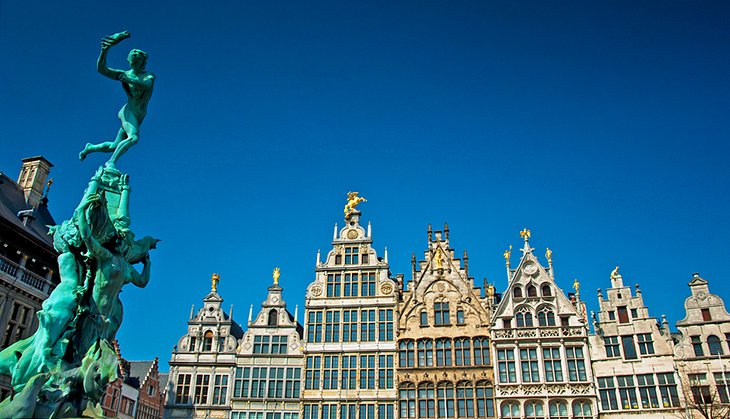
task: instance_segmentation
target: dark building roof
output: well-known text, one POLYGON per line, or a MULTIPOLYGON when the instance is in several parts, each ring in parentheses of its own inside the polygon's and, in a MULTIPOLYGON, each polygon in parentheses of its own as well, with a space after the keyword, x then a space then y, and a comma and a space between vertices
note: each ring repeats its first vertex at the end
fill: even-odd
POLYGON ((26 236, 39 241, 46 246, 52 247, 52 237, 48 235, 48 226, 56 224, 47 207, 47 199, 44 198, 38 206, 33 208, 27 204, 24 193, 20 186, 12 179, 3 173, 0 173, 0 222, 26 236), (21 211, 25 211, 34 219, 28 219, 25 224, 18 215, 21 211))
POLYGON ((144 382, 147 375, 151 369, 153 365, 154 361, 129 361, 130 368, 127 383, 139 389, 141 385, 144 382))

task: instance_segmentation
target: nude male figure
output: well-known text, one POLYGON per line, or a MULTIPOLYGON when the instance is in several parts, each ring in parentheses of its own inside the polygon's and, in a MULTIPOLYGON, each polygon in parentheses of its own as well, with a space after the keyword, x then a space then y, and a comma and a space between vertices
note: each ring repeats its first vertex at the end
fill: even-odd
POLYGON ((80 160, 84 160, 89 153, 98 152, 112 152, 112 156, 105 165, 109 168, 116 169, 116 162, 130 147, 138 142, 139 136, 139 128, 146 115, 149 102, 152 94, 155 78, 154 74, 145 70, 148 56, 145 52, 137 49, 131 50, 128 57, 130 69, 125 71, 109 68, 106 63, 107 54, 110 47, 129 37, 128 31, 102 38, 101 45, 101 51, 97 63, 97 69, 100 74, 112 79, 121 81, 123 87, 128 98, 127 102, 121 109, 118 114, 122 125, 115 140, 96 144, 87 143, 79 155, 80 160))

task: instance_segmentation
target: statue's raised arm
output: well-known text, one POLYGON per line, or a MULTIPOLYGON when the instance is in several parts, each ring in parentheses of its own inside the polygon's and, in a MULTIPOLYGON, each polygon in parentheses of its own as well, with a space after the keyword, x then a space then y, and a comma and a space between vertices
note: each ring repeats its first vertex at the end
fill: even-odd
POLYGON ((153 91, 155 75, 145 69, 148 57, 147 53, 138 49, 131 50, 127 58, 131 68, 125 71, 109 68, 107 64, 107 55, 110 48, 130 36, 129 31, 123 31, 103 38, 101 42, 101 50, 97 63, 97 71, 106 77, 120 81, 128 99, 127 103, 122 107, 118 114, 121 123, 121 127, 115 140, 97 144, 87 143, 78 156, 82 161, 89 153, 98 152, 111 152, 113 156, 106 162, 106 167, 110 169, 116 169, 116 162, 130 147, 138 142, 140 126, 146 115, 149 102, 153 91))

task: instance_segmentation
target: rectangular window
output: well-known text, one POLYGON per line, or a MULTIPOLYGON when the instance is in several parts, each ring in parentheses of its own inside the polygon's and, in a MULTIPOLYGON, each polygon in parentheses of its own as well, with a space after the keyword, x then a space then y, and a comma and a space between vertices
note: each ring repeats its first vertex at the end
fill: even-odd
POLYGON ((304 418, 302 419, 320 419, 319 414, 319 405, 317 404, 305 404, 303 410, 303 414, 304 418))
POLYGON ((358 324, 358 314, 357 310, 343 310, 343 342, 357 342, 358 324))
POLYGON ((712 319, 711 314, 709 309, 705 308, 701 309, 701 311, 703 321, 711 321, 712 319))
POLYGON ((638 409, 639 407, 636 395, 636 388, 634 382, 633 376, 617 376, 617 378, 619 393, 622 409, 626 410, 631 409, 638 409))
POLYGON ((270 399, 275 398, 279 399, 283 397, 284 382, 284 378, 285 368, 281 367, 270 367, 268 377, 268 386, 267 397, 270 399))
POLYGON ((358 273, 346 273, 344 276, 344 297, 358 296, 358 273))
POLYGON ((360 389, 375 389, 375 355, 360 355, 360 389))
POLYGON ((190 404, 190 391, 192 376, 191 374, 178 374, 178 380, 176 388, 176 397, 175 404, 190 404))
POLYGON ((271 336, 271 354, 287 354, 287 346, 288 336, 271 336))
POLYGON ((660 407, 659 404, 658 397, 653 374, 641 374, 636 376, 642 408, 646 409, 651 408, 656 408, 660 407))
POLYGON ((346 247, 345 250, 345 265, 355 265, 359 264, 359 247, 346 247))
POLYGON ((720 402, 726 404, 730 403, 730 372, 715 372, 714 375, 716 385, 716 389, 719 396, 720 402))
POLYGON ((427 326, 428 324, 428 320, 427 311, 424 310, 420 312, 420 326, 427 326))
POLYGON ((527 383, 532 382, 539 382, 539 376, 537 356, 537 350, 534 348, 528 348, 524 349, 520 349, 520 361, 521 367, 522 381, 527 383))
POLYGON ((417 361, 419 367, 429 366, 433 366, 433 341, 429 339, 420 339, 417 343, 417 361))
POLYGON ((269 352, 270 336, 259 335, 254 337, 254 341, 253 354, 268 354, 269 352))
POLYGON ((451 418, 455 417, 454 392, 454 386, 437 385, 438 413, 438 418, 451 418))
POLYGON ((618 318, 620 323, 628 323, 629 319, 628 315, 627 308, 626 306, 619 306, 618 308, 617 306, 618 318))
POLYGON ((480 366, 483 365, 490 365, 490 358, 489 339, 486 337, 476 337, 473 339, 474 353, 474 365, 480 366))
POLYGON ((361 404, 360 407, 360 412, 359 419, 375 419, 375 405, 373 404, 361 404))
POLYGON ((337 415, 337 405, 335 404, 332 403, 328 404, 322 404, 321 407, 321 419, 336 419, 337 415))
POLYGON ((267 367, 253 367, 251 370, 251 377, 250 398, 262 398, 266 397, 266 389, 267 367))
POLYGON ((341 294, 341 288, 342 278, 341 274, 329 274, 327 277, 327 285, 326 289, 327 297, 339 297, 341 294))
POLYGON ((356 389, 357 377, 357 368, 356 361, 357 357, 353 355, 349 356, 344 354, 342 357, 341 386, 342 389, 356 389))
POLYGON ((599 396, 601 400, 602 410, 618 410, 618 403, 616 395, 616 389, 614 379, 614 377, 602 377, 598 378, 599 390, 599 396))
POLYGON ((394 412, 394 405, 392 404, 379 404, 378 407, 378 418, 376 419, 395 419, 394 412))
POLYGON ((458 325, 462 325, 465 324, 465 318, 464 311, 460 309, 458 310, 457 311, 457 323, 458 325))
POLYGON ((393 341, 393 309, 379 309, 378 336, 378 341, 393 341))
POLYGON ((571 381, 586 381, 587 379, 584 356, 582 347, 566 347, 565 349, 566 353, 569 379, 571 381))
POLYGON ((662 407, 668 408, 669 407, 679 407, 679 400, 677 388, 673 373, 656 373, 659 386, 659 390, 662 398, 662 407))
POLYGON ((476 389, 477 415, 479 417, 491 417, 495 416, 494 407, 493 388, 482 385, 478 385, 476 389))
POLYGON ((216 374, 214 380, 214 385, 213 400, 212 404, 217 405, 222 405, 226 404, 227 400, 227 395, 228 383, 229 375, 216 374))
POLYGON ((691 342, 693 346, 695 356, 704 356, 703 352, 702 343, 700 339, 700 336, 691 336, 691 342))
POLYGON ((286 368, 285 390, 284 395, 285 398, 298 398, 300 391, 300 376, 301 372, 300 368, 286 368))
POLYGON ((337 389, 339 381, 338 375, 339 369, 339 356, 335 355, 334 356, 326 355, 324 357, 324 366, 323 377, 322 381, 324 390, 337 389))
POLYGON ((644 333, 642 334, 637 334, 638 343, 640 354, 644 355, 655 354, 654 350, 652 338, 652 333, 644 333))
POLYGON ((306 362, 305 385, 305 389, 319 389, 320 385, 320 380, 321 374, 320 370, 321 366, 321 356, 308 356, 306 362))
POLYGON ((194 402, 196 404, 208 404, 208 394, 210 382, 210 375, 206 374, 201 374, 196 377, 195 389, 194 402))
POLYGON ((375 320, 375 314, 376 310, 366 310, 362 309, 360 313, 360 323, 361 341, 375 341, 375 331, 376 327, 375 320))
POLYGON ((392 389, 393 387, 394 372, 393 367, 393 355, 379 355, 378 364, 378 387, 381 389, 392 389))
POLYGON ((638 357, 634 343, 634 337, 632 334, 627 336, 621 336, 622 346, 625 359, 637 359, 638 357))
POLYGON ((322 342, 322 328, 323 312, 320 310, 316 310, 308 312, 307 333, 307 342, 322 342))
POLYGON ((454 342, 454 353, 455 365, 460 366, 467 366, 471 365, 471 343, 470 339, 466 338, 457 338, 454 342))
POLYGON ((631 317, 634 319, 638 318, 638 310, 636 308, 632 308, 630 311, 631 313, 631 317))
POLYGON ((499 383, 516 383, 516 368, 514 354, 514 349, 501 349, 497 351, 498 359, 499 383))
MULTIPOLYGON (((242 397, 243 374, 243 367, 236 367, 234 377, 234 382, 233 397, 242 397)), ((248 395, 244 395, 243 397, 245 397, 248 395)))
POLYGON ((371 272, 366 272, 361 275, 360 279, 361 283, 361 296, 375 296, 376 294, 375 290, 376 286, 375 273, 371 272))
POLYGON ((604 337, 604 344, 606 352, 606 356, 610 358, 613 357, 619 357, 620 353, 618 341, 618 336, 610 336, 608 337, 604 337))
POLYGON ((449 312, 449 302, 435 302, 434 307, 435 325, 450 325, 449 312))
POLYGON ((325 316, 325 342, 339 342, 340 338, 339 336, 340 332, 340 310, 327 310, 325 316))
POLYGON ((707 380, 707 376, 704 372, 700 374, 689 374, 688 376, 691 387, 691 390, 694 401, 697 404, 710 404, 713 402, 709 384, 707 380))
POLYGON ((560 347, 554 347, 552 348, 543 348, 543 356, 546 382, 556 382, 563 381, 560 351, 560 347))
POLYGON ((616 320, 615 311, 611 310, 612 311, 608 311, 608 316, 609 320, 616 320))
POLYGON ((365 253, 361 255, 361 258, 362 264, 368 264, 369 262, 369 254, 367 253, 365 253))

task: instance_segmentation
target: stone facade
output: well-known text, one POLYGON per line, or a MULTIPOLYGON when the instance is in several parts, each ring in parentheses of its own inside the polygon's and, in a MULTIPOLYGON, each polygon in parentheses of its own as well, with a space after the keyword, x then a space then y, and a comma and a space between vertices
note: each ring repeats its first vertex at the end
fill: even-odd
POLYGON ((317 261, 315 281, 308 286, 305 302, 305 324, 304 343, 305 365, 304 389, 301 394, 303 419, 392 419, 396 416, 395 362, 396 352, 394 328, 398 299, 398 285, 390 276, 386 252, 381 260, 373 249, 370 225, 366 230, 359 224, 360 212, 354 210, 346 219, 346 224, 338 233, 336 225, 331 249, 323 262, 317 261))
MULTIPOLYGON (((46 182, 52 164, 41 156, 24 159, 17 182, 0 172, 0 334, 0 350, 33 334, 38 326, 37 314, 45 300, 59 281, 56 258, 57 254, 53 248, 52 239, 48 234, 48 225, 56 224, 48 209, 46 182)), ((10 379, 6 376, 0 376, 0 399, 4 399, 10 392, 10 379)))
POLYGON ((577 292, 570 300, 557 285, 554 278, 551 253, 547 254, 549 267, 545 268, 539 262, 528 242, 530 234, 526 229, 522 234, 525 240, 519 265, 515 270, 509 268, 511 250, 505 253, 508 276, 508 286, 503 298, 497 306, 493 316, 492 334, 494 355, 497 371, 496 399, 500 418, 542 418, 548 416, 555 418, 592 418, 597 411, 596 397, 593 382, 588 345, 588 330, 585 317, 585 309, 577 292))
POLYGON ((398 360, 396 377, 399 399, 398 417, 403 418, 426 418, 430 417, 449 418, 473 418, 494 417, 494 377, 490 344, 491 298, 483 297, 480 288, 474 286, 474 278, 469 276, 467 253, 460 259, 455 257, 454 250, 450 247, 448 225, 441 231, 432 232, 429 225, 428 234, 428 248, 425 252, 424 260, 417 263, 413 256, 412 280, 404 289, 399 307, 397 324, 398 360))
POLYGON ((686 317, 677 323, 678 335, 675 349, 676 363, 684 390, 688 417, 728 417, 730 413, 730 317, 723 301, 718 295, 710 293, 708 281, 695 274, 689 284, 691 294, 685 301, 686 317))
POLYGON ((191 317, 188 323, 188 333, 180 339, 172 354, 168 386, 173 386, 174 391, 168 391, 165 407, 165 417, 186 418, 229 418, 231 408, 229 386, 235 373, 238 341, 243 335, 242 329, 221 307, 223 300, 218 293, 215 280, 213 289, 203 300, 203 306, 194 317, 191 308, 191 317))
POLYGON ((249 314, 248 328, 243 337, 237 351, 235 372, 232 377, 233 389, 231 396, 231 419, 298 419, 303 361, 301 336, 303 327, 296 322, 296 316, 288 312, 282 296, 282 289, 278 284, 278 272, 277 270, 275 284, 269 287, 267 299, 263 302, 261 310, 253 321, 249 314))
POLYGON ((651 317, 643 299, 642 292, 637 284, 633 295, 631 287, 625 286, 617 268, 611 275, 611 287, 607 289, 605 299, 600 289, 598 294, 599 312, 593 316, 594 334, 589 337, 591 360, 599 395, 601 417, 612 418, 640 417, 645 418, 674 418, 681 413, 681 390, 678 376, 675 371, 674 346, 666 318, 660 326, 655 318, 651 317))

